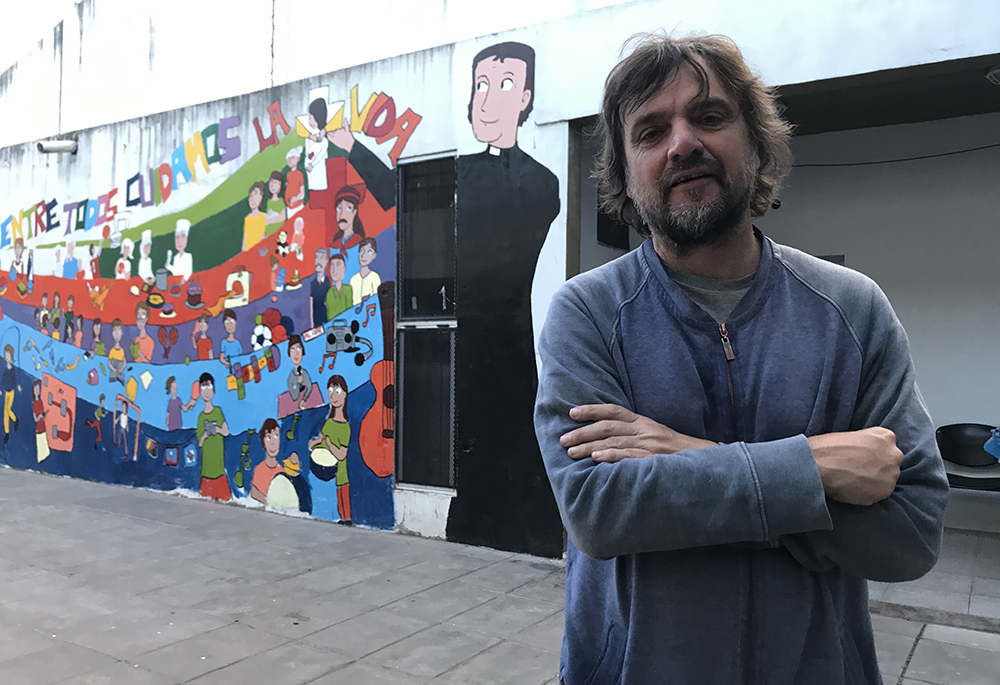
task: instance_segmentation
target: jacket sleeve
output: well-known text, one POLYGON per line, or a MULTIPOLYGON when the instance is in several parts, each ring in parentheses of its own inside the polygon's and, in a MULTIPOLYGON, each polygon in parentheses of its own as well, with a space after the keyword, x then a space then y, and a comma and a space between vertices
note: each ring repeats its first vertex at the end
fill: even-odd
POLYGON ((921 577, 933 567, 939 554, 943 529, 943 517, 949 489, 943 464, 937 448, 933 424, 917 387, 906 334, 882 291, 872 282, 868 320, 859 332, 864 356, 861 385, 851 427, 854 431, 879 425, 895 432, 897 445, 904 455, 900 476, 892 496, 871 506, 854 506, 830 500, 827 504, 833 524, 832 529, 788 536, 779 540, 801 564, 814 571, 822 571, 837 566, 852 574, 872 580, 891 582, 910 580, 921 577))
POLYGON ((784 535, 831 527, 821 482, 807 440, 802 436, 755 444, 735 443, 607 464, 569 458, 559 441, 561 435, 581 425, 568 417, 572 406, 591 403, 612 403, 631 408, 619 370, 625 367, 608 330, 614 322, 596 323, 575 281, 570 281, 554 296, 539 342, 542 366, 535 412, 536 433, 562 520, 573 543, 587 555, 603 559, 625 554, 723 544, 770 541, 784 535))

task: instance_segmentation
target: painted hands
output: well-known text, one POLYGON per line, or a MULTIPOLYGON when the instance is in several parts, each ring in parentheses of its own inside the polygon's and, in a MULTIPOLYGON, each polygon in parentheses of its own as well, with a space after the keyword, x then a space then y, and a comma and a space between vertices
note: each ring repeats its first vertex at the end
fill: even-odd
POLYGON ((596 462, 614 463, 626 458, 648 457, 658 454, 670 454, 683 450, 713 446, 717 443, 685 435, 618 405, 610 404, 576 406, 570 410, 570 416, 573 420, 590 424, 564 434, 560 439, 561 444, 568 449, 568 455, 574 459, 592 458, 596 462))
POLYGON ((337 147, 343 149, 345 152, 350 153, 355 143, 355 140, 350 130, 350 126, 348 121, 345 117, 341 128, 327 133, 327 139, 337 147))

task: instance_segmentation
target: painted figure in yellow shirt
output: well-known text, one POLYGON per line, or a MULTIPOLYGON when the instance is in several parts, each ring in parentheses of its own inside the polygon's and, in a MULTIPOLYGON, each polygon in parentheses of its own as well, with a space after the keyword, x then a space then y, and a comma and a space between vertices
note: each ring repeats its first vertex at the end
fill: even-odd
POLYGON ((369 268, 377 253, 377 244, 375 239, 371 237, 366 237, 359 243, 358 254, 360 269, 350 280, 350 285, 353 295, 353 305, 358 305, 365 299, 377 295, 377 290, 381 282, 378 273, 369 268))
POLYGON ((243 251, 249 250, 264 237, 266 222, 266 215, 260 211, 266 189, 263 181, 258 181, 251 186, 248 193, 248 202, 251 212, 244 218, 243 242, 242 247, 243 251))

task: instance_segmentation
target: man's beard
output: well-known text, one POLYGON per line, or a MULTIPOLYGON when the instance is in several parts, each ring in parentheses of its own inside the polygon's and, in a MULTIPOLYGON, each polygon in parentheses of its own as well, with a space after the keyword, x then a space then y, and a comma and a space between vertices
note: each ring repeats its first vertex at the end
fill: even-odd
POLYGON ((732 178, 717 160, 709 159, 698 153, 667 165, 658 180, 655 194, 649 194, 635 186, 630 175, 628 179, 629 191, 639 216, 653 234, 672 245, 677 252, 684 253, 699 246, 724 244, 733 235, 749 208, 756 189, 756 156, 749 158, 732 178), (672 182, 681 174, 693 168, 711 175, 719 185, 719 191, 715 199, 699 201, 701 193, 689 193, 696 203, 683 208, 670 204, 668 198, 672 188, 672 182))

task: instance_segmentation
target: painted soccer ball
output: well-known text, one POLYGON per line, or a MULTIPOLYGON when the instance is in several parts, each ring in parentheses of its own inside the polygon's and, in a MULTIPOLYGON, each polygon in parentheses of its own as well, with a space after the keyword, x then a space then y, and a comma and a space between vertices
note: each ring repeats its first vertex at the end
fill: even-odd
POLYGON ((252 347, 254 351, 258 351, 265 347, 270 346, 272 341, 272 334, 270 329, 262 324, 258 324, 254 329, 252 337, 252 347))

